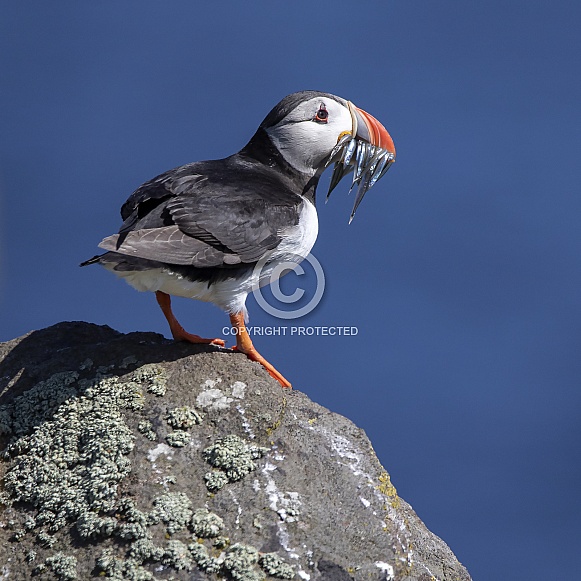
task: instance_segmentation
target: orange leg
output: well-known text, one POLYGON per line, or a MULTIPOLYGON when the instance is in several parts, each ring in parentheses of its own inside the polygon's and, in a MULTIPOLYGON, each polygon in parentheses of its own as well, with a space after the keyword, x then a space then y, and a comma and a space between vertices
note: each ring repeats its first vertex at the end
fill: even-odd
POLYGON ((209 339, 203 338, 197 335, 191 334, 185 331, 175 317, 171 309, 171 300, 170 295, 160 291, 156 291, 156 297, 157 301, 162 311, 168 322, 173 338, 177 341, 185 341, 197 344, 211 344, 221 346, 225 346, 225 341, 219 338, 209 339))
POLYGON ((258 362, 266 369, 268 373, 280 383, 283 388, 292 388, 290 382, 283 377, 277 370, 256 351, 246 329, 244 321, 244 316, 242 312, 230 315, 230 320, 232 325, 236 330, 237 344, 235 349, 247 355, 250 360, 258 362))

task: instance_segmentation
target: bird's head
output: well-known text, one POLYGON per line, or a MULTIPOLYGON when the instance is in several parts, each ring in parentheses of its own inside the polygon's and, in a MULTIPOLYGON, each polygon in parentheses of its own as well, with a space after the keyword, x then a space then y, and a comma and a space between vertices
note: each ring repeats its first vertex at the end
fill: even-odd
POLYGON ((331 163, 335 164, 327 197, 345 175, 354 171, 352 186, 358 186, 355 204, 351 215, 352 219, 358 206, 366 192, 389 168, 395 160, 395 149, 393 141, 384 126, 372 116, 349 101, 327 93, 312 91, 305 91, 289 95, 274 107, 260 126, 265 132, 288 164, 301 173, 318 177, 331 163))

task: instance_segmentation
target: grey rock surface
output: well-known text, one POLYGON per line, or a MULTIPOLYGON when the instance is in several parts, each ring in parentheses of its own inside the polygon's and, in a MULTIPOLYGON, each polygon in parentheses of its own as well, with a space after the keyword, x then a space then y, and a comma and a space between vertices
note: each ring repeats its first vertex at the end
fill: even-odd
POLYGON ((244 355, 213 347, 177 344, 153 333, 121 334, 107 327, 77 322, 62 323, 0 345, 0 477, 2 481, 0 525, 0 578, 13 580, 36 579, 113 579, 238 580, 289 579, 319 581, 470 580, 469 575, 444 542, 428 530, 407 503, 399 497, 363 431, 344 418, 316 404, 298 390, 283 390, 258 364, 250 362, 244 355))

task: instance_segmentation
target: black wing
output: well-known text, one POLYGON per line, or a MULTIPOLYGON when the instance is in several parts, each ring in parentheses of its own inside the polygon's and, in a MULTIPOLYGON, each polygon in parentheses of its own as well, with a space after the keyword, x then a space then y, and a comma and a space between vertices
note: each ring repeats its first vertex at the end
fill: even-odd
POLYGON ((281 241, 284 230, 297 224, 304 199, 292 190, 292 186, 275 172, 261 164, 253 164, 233 156, 222 160, 194 163, 169 171, 140 186, 123 205, 121 212, 124 222, 118 234, 104 239, 99 246, 109 251, 170 264, 204 267, 230 267, 235 264, 256 262, 267 252, 277 247, 281 241))

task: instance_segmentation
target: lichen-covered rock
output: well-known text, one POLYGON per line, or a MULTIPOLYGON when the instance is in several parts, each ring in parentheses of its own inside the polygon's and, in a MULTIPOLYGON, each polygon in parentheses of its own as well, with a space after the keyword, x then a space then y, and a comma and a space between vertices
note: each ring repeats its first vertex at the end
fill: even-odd
POLYGON ((259 562, 263 570, 269 575, 276 578, 285 579, 293 579, 295 575, 293 568, 282 560, 276 553, 266 553, 260 557, 259 562))
POLYGON ((224 520, 217 515, 210 512, 206 509, 202 508, 195 511, 191 519, 190 528, 195 535, 201 538, 214 538, 219 536, 224 527, 224 520))
POLYGON ((183 430, 191 428, 194 426, 202 423, 202 415, 197 411, 195 409, 188 406, 183 406, 174 408, 168 411, 167 418, 167 423, 174 428, 183 430))
POLYGON ((177 344, 151 333, 120 334, 108 328, 84 323, 63 323, 0 345, 0 503, 0 563, 4 577, 17 581, 29 579, 104 579, 146 581, 159 579, 259 581, 269 579, 293 579, 305 581, 470 580, 469 575, 441 540, 429 532, 397 492, 386 470, 378 462, 365 435, 349 421, 317 405, 298 391, 285 391, 258 366, 243 355, 215 347, 177 344))
POLYGON ((190 441, 191 437, 190 437, 189 433, 183 430, 177 430, 170 433, 165 437, 169 445, 175 447, 183 447, 187 445, 190 441))
POLYGON ((47 558, 45 562, 49 569, 53 572, 57 579, 64 581, 72 580, 77 578, 77 564, 75 556, 67 556, 62 553, 59 553, 47 558))
POLYGON ((162 495, 156 498, 153 502, 160 520, 167 525, 167 533, 172 534, 186 527, 189 523, 192 516, 192 502, 184 492, 170 492, 162 495))
POLYGON ((265 578, 265 574, 254 567, 259 562, 259 552, 255 547, 237 543, 231 547, 224 558, 223 567, 228 573, 231 578, 237 581, 261 581, 265 578))
POLYGON ((233 434, 217 440, 214 444, 203 451, 203 458, 212 466, 222 471, 225 478, 219 478, 220 485, 212 481, 213 477, 211 473, 205 477, 206 483, 210 491, 214 492, 218 490, 228 482, 235 482, 240 480, 256 469, 255 460, 262 457, 269 451, 268 448, 256 446, 233 434))

